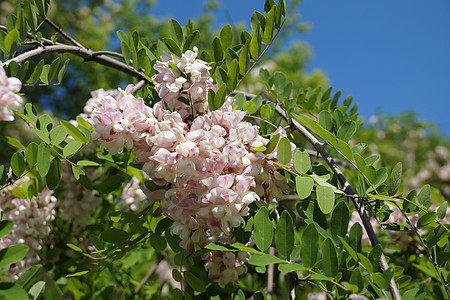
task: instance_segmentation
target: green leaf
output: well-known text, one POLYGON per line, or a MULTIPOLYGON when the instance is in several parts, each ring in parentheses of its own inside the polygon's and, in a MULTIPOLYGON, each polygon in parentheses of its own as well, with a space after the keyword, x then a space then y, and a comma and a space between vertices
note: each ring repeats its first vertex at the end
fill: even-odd
POLYGON ((81 160, 77 162, 77 165, 82 166, 86 166, 99 167, 102 165, 96 162, 85 160, 81 160))
POLYGON ((317 200, 320 210, 325 214, 326 214, 330 213, 333 209, 335 201, 335 196, 334 192, 332 188, 327 186, 317 186, 316 188, 317 200))
POLYGON ((19 42, 19 31, 16 29, 9 31, 6 35, 4 39, 4 44, 5 48, 10 54, 15 52, 17 46, 19 42))
POLYGON ((59 57, 57 57, 52 63, 48 72, 47 82, 51 82, 56 76, 57 75, 60 64, 61 58, 59 57))
POLYGON ((152 234, 149 239, 151 245, 157 252, 161 252, 165 250, 167 245, 166 240, 165 238, 160 235, 154 234, 152 234))
POLYGON ((17 280, 16 283, 23 287, 24 289, 28 289, 37 277, 42 268, 42 265, 38 264, 34 265, 29 268, 23 273, 20 276, 17 280))
POLYGON ((36 128, 40 131, 44 133, 47 133, 52 129, 53 125, 51 117, 47 114, 43 114, 45 115, 41 115, 37 120, 36 124, 36 128))
POLYGON ((258 59, 260 54, 261 48, 261 40, 260 29, 259 26, 253 35, 250 44, 250 54, 253 59, 256 60, 258 59))
POLYGON ((338 203, 333 212, 331 219, 331 232, 339 236, 344 237, 347 233, 348 226, 350 218, 349 211, 346 204, 343 201, 338 203))
POLYGON ((358 287, 358 292, 362 290, 364 287, 364 280, 358 267, 353 271, 352 272, 350 278, 349 283, 354 285, 358 287))
POLYGON ((260 114, 263 119, 268 120, 272 117, 274 110, 272 106, 272 105, 265 103, 267 104, 263 104, 260 109, 260 114))
POLYGON ((273 238, 273 228, 272 223, 269 216, 269 210, 265 207, 261 207, 256 214, 254 218, 254 232, 253 234, 256 246, 262 251, 264 252, 271 246, 273 238))
POLYGON ((27 160, 27 162, 30 166, 34 166, 37 162, 38 154, 38 149, 39 147, 37 143, 33 142, 31 142, 27 147, 25 151, 25 156, 27 160))
POLYGON ((356 263, 358 260, 358 259, 357 255, 355 251, 345 240, 345 239, 340 236, 338 236, 338 237, 345 249, 353 259, 356 263))
POLYGON ((379 265, 380 258, 383 253, 383 251, 381 245, 378 244, 372 249, 368 257, 369 261, 371 262, 374 273, 378 269, 379 265))
POLYGON ((202 293, 206 291, 206 288, 202 280, 201 280, 192 273, 188 271, 184 271, 183 274, 186 281, 191 288, 196 291, 202 293))
POLYGON ((247 102, 244 102, 242 110, 247 112, 249 115, 253 114, 257 111, 256 104, 254 102, 250 101, 245 101, 247 102))
POLYGON ((190 49, 197 44, 200 38, 200 34, 198 30, 196 30, 190 35, 189 36, 185 41, 183 47, 183 52, 184 52, 190 49))
POLYGON ((124 57, 124 62, 127 64, 131 63, 130 62, 131 56, 131 51, 129 46, 127 42, 123 41, 121 43, 121 52, 124 57))
POLYGON ((129 235, 126 231, 115 228, 109 228, 102 232, 100 236, 103 241, 111 243, 116 244, 124 242, 128 239, 129 235))
POLYGON ((314 181, 311 177, 305 176, 297 176, 296 179, 296 190, 298 195, 301 200, 305 199, 310 196, 314 186, 314 181))
POLYGON ((292 114, 294 118, 294 119, 303 124, 304 124, 309 127, 309 128, 323 139, 328 142, 332 145, 337 149, 338 147, 337 140, 336 142, 336 137, 330 132, 325 129, 316 121, 308 117, 304 116, 300 116, 294 113, 292 114))
POLYGON ((12 231, 14 223, 10 220, 1 220, 0 223, 0 238, 1 238, 7 235, 12 231))
POLYGON ((175 55, 179 57, 181 57, 182 54, 181 49, 173 39, 169 38, 163 38, 162 40, 169 50, 170 51, 175 55))
POLYGON ((37 17, 35 9, 35 6, 30 4, 30 1, 25 1, 24 4, 24 14, 29 26, 30 26, 33 32, 37 25, 37 17))
POLYGON ((14 176, 15 174, 18 178, 24 171, 26 166, 25 161, 23 154, 19 152, 15 152, 12 156, 10 162, 11 162, 11 166, 14 176))
POLYGON ((323 242, 322 247, 322 254, 323 274, 326 276, 335 278, 334 277, 337 275, 338 271, 338 262, 337 258, 336 249, 331 239, 328 238, 323 242))
POLYGON ((233 59, 228 68, 227 76, 228 78, 227 86, 230 91, 232 91, 236 88, 239 72, 239 65, 237 60, 235 59, 233 59))
POLYGON ((38 299, 44 294, 45 288, 46 283, 43 281, 39 281, 31 287, 28 292, 33 298, 33 300, 37 300, 38 299))
POLYGON ((99 193, 107 194, 120 188, 125 179, 125 178, 119 175, 112 175, 103 180, 98 189, 99 193))
POLYGON ((2 268, 8 266, 21 260, 25 257, 29 250, 28 246, 20 244, 17 244, 0 250, 0 268, 2 268))
POLYGON ((51 143, 51 145, 58 145, 66 139, 67 133, 66 129, 61 125, 58 125, 51 130, 49 135, 51 143))
POLYGON ((338 139, 339 149, 340 151, 347 160, 350 161, 353 159, 353 153, 351 148, 347 143, 340 139, 338 139))
POLYGON ((224 56, 224 51, 222 48, 221 42, 220 41, 218 37, 214 38, 212 46, 213 46, 213 57, 216 62, 220 62, 223 60, 224 56))
POLYGON ((221 44, 223 49, 230 48, 232 44, 232 35, 233 37, 232 27, 228 24, 221 29, 220 34, 220 38, 221 44))
POLYGON ((248 68, 249 62, 249 42, 247 41, 242 48, 241 52, 239 56, 239 70, 241 75, 244 76, 246 73, 248 68))
POLYGON ((447 232, 444 226, 439 225, 430 232, 426 237, 425 241, 425 245, 430 248, 434 246, 441 238, 441 237, 444 233, 447 234, 447 232))
POLYGON ((286 264, 280 264, 278 265, 278 269, 280 272, 284 272, 288 273, 292 272, 305 271, 309 270, 310 268, 298 263, 290 263, 286 264))
POLYGON ((303 174, 310 170, 311 166, 311 163, 309 155, 306 151, 302 150, 298 150, 295 152, 294 159, 294 167, 298 173, 303 174))
POLYGON ((242 251, 254 254, 261 255, 265 255, 264 253, 257 250, 256 249, 245 246, 243 244, 239 243, 235 243, 235 244, 230 245, 240 251, 242 251))
POLYGON ((351 120, 347 120, 338 130, 337 135, 337 137, 341 139, 346 142, 348 142, 355 132, 357 127, 355 122, 351 120))
POLYGON ((86 138, 79 129, 69 122, 62 120, 61 119, 60 123, 63 127, 64 126, 67 131, 67 133, 71 136, 77 141, 83 144, 87 143, 88 141, 86 138))
POLYGON ((16 139, 12 137, 8 136, 0 136, 0 139, 15 147, 16 147, 22 150, 25 150, 25 147, 16 139))
POLYGON ((214 93, 213 89, 208 89, 208 106, 211 112, 212 111, 213 111, 217 109, 215 106, 214 102, 215 96, 215 91, 214 93))
POLYGON ((357 252, 361 252, 362 247, 361 245, 362 231, 362 227, 359 223, 355 223, 350 229, 349 236, 349 245, 357 252))
POLYGON ((238 250, 230 245, 226 244, 214 243, 210 243, 204 248, 206 249, 214 251, 238 251, 238 250))
POLYGON ((272 255, 268 254, 263 254, 265 255, 255 255, 251 256, 248 262, 249 264, 257 266, 265 266, 271 264, 282 263, 283 261, 283 259, 281 259, 272 255))
POLYGON ((0 282, 0 298, 4 300, 28 300, 29 298, 27 293, 21 286, 16 283, 6 282, 0 282))
POLYGON ((276 5, 275 7, 274 5, 267 14, 264 26, 263 43, 268 44, 270 43, 273 35, 274 26, 275 24, 275 20, 277 9, 276 5))
POLYGON ((37 165, 39 173, 41 177, 45 177, 49 170, 51 161, 50 149, 49 148, 46 144, 42 143, 38 145, 38 148, 37 165))
POLYGON ((305 229, 302 236, 300 247, 300 256, 304 265, 308 267, 312 267, 316 263, 318 255, 319 245, 319 238, 318 233, 314 224, 309 224, 305 229))
POLYGON ((418 196, 418 200, 421 205, 426 206, 430 200, 431 193, 431 189, 429 184, 426 184, 421 190, 418 196))
POLYGON ((71 59, 66 59, 63 64, 63 65, 58 73, 58 82, 61 82, 63 78, 68 64, 70 60, 71 59))
POLYGON ((44 64, 42 70, 41 74, 40 75, 40 79, 44 84, 48 84, 49 83, 48 80, 48 74, 50 69, 50 65, 44 64))
POLYGON ((332 116, 330 112, 326 110, 324 110, 319 113, 318 118, 319 124, 325 129, 329 131, 331 131, 333 127, 333 123, 332 116))
POLYGON ((265 147, 266 147, 266 149, 263 153, 267 155, 268 154, 272 153, 275 149, 277 145, 280 138, 280 134, 278 133, 272 137, 269 141, 265 147))
POLYGON ((28 194, 26 189, 20 186, 16 186, 12 189, 12 193, 14 197, 22 199, 26 199, 28 198, 28 194))
POLYGON ((283 137, 279 140, 281 141, 278 144, 277 153, 277 157, 278 161, 282 164, 289 164, 292 158, 292 154, 291 145, 289 140, 287 137, 283 137))
POLYGON ((372 165, 367 165, 364 171, 364 175, 365 174, 370 183, 375 183, 375 182, 377 178, 376 170, 375 169, 372 165))
POLYGON ((214 97, 214 105, 215 109, 219 109, 223 105, 225 101, 227 85, 224 82, 219 88, 216 93, 214 97))
POLYGON ((92 184, 89 178, 90 177, 87 177, 85 173, 80 167, 73 165, 72 166, 72 171, 74 175, 74 176, 80 184, 84 187, 89 190, 92 190, 92 184))
POLYGON ((366 165, 366 163, 363 157, 360 155, 356 153, 354 153, 353 156, 355 161, 358 168, 361 172, 364 172, 366 165))
POLYGON ((181 47, 182 44, 184 39, 183 32, 181 25, 175 20, 174 19, 170 19, 168 23, 169 28, 169 32, 172 39, 181 47))
POLYGON ((420 229, 421 229, 428 225, 436 219, 437 213, 435 212, 428 212, 419 218, 417 222, 417 228, 420 229))
POLYGON ((391 195, 395 195, 399 188, 401 183, 402 173, 402 163, 398 162, 394 167, 392 170, 391 175, 386 187, 387 187, 388 195, 393 196, 391 195))
POLYGON ((51 162, 49 170, 46 176, 46 179, 47 185, 50 190, 54 190, 58 184, 61 178, 62 171, 62 167, 60 159, 56 156, 51 162))
POLYGON ((78 252, 82 253, 83 251, 82 249, 75 245, 70 243, 66 243, 67 246, 73 250, 77 252, 78 252))
POLYGON ((282 258, 287 258, 292 252, 294 248, 294 228, 292 218, 287 211, 283 211, 280 217, 275 230, 275 245, 279 255, 282 258))
POLYGON ((448 203, 446 202, 445 202, 438 208, 437 212, 437 216, 439 219, 443 219, 445 217, 447 210, 448 203))
POLYGON ((72 140, 67 143, 67 144, 63 149, 63 155, 67 157, 74 154, 75 153, 81 148, 82 144, 81 142, 74 140, 72 140))
POLYGON ((85 271, 82 271, 66 275, 67 278, 74 277, 82 276, 90 272, 89 271, 89 270, 85 271))

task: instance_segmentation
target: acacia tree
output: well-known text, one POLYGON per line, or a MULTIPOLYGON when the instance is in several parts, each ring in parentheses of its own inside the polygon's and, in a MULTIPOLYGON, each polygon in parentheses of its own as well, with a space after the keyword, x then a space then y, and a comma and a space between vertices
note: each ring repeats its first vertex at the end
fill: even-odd
POLYGON ((202 31, 189 22, 183 27, 175 20, 169 20, 166 35, 154 40, 143 38, 136 32, 117 31, 122 53, 87 49, 47 16, 51 2, 44 0, 22 2, 0 27, 2 120, 11 121, 18 115, 37 138, 25 145, 13 136, 5 136, 4 140, 18 149, 9 160, 9 166, 0 166, 2 206, 0 265, 5 271, 4 282, 0 283, 0 295, 14 299, 33 297, 55 298, 71 292, 76 299, 118 297, 223 298, 305 297, 308 292, 322 291, 330 298, 444 298, 449 296, 448 259, 450 255, 447 201, 432 202, 429 184, 405 194, 401 191, 402 163, 384 167, 377 156, 366 156, 364 143, 355 144, 352 138, 362 124, 350 96, 339 104, 340 92, 333 94, 331 88, 295 89, 283 73, 259 69, 259 81, 265 89, 260 96, 239 91, 240 87, 280 33, 286 21, 285 2, 266 1, 263 13, 255 12, 252 17, 252 33, 243 30, 238 35, 229 24, 223 27, 207 48, 199 49, 202 31), (46 114, 38 114, 31 103, 24 104, 23 112, 16 112, 23 104, 22 95, 17 95, 22 83, 34 85, 61 84, 71 55, 122 72, 133 82, 124 89, 95 90, 81 114, 73 121, 57 120, 46 114), (406 255, 388 236, 399 238, 403 232, 415 237, 406 241, 416 249, 406 255), (39 30, 44 23, 50 25, 64 40, 49 39, 39 30), (371 245, 362 244, 363 232, 371 245))

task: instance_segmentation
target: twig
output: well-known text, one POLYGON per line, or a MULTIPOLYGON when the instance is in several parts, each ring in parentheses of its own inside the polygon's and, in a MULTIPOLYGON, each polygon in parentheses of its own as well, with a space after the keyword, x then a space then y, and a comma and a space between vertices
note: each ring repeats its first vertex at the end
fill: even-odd
MULTIPOLYGON (((62 44, 58 42, 54 43, 49 39, 45 38, 41 38, 42 44, 45 45, 60 45, 62 44)), ((33 39, 35 38, 33 34, 29 32, 27 34, 27 38, 32 40, 33 39)), ((5 31, 3 32, 8 32, 6 26, 2 25, 0 25, 0 30, 5 31)))
POLYGON ((79 43, 62 29, 47 17, 45 17, 45 21, 51 26, 65 38, 72 43, 77 46, 81 48, 86 48, 79 43))
POLYGON ((10 62, 14 61, 18 63, 19 65, 28 60, 35 57, 39 56, 43 54, 52 53, 69 53, 83 58, 87 61, 93 61, 98 63, 115 69, 137 78, 137 79, 142 80, 147 80, 144 74, 136 70, 124 63, 104 55, 97 55, 96 52, 89 49, 66 45, 62 44, 47 46, 41 46, 37 48, 17 56, 3 63, 3 66, 7 66, 10 62))
MULTIPOLYGON (((288 119, 283 109, 277 104, 267 99, 263 99, 263 103, 271 103, 275 106, 275 111, 284 119, 289 122, 291 127, 302 134, 313 146, 326 162, 327 164, 336 175, 340 183, 345 194, 352 195, 355 197, 349 197, 352 201, 361 219, 372 246, 373 247, 379 244, 377 237, 370 222, 370 218, 365 208, 363 199, 359 197, 345 177, 332 157, 328 153, 316 137, 312 134, 302 125, 298 122, 292 119, 288 119)), ((390 279, 390 291, 394 300, 401 300, 400 293, 393 277, 390 279)), ((383 272, 389 269, 385 256, 382 254, 380 258, 380 266, 383 272)), ((245 96, 250 99, 256 96, 245 92, 245 96)))
POLYGON ((135 296, 143 287, 147 282, 156 270, 163 258, 163 256, 160 256, 157 261, 153 266, 147 273, 136 288, 134 290, 128 299, 128 300, 132 300, 135 296))

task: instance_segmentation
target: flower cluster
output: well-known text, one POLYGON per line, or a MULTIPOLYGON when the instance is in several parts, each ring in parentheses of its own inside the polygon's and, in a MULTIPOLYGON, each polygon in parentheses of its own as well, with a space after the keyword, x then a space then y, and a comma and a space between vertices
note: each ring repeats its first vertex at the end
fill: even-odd
POLYGON ((21 88, 21 84, 20 80, 14 77, 8 78, 3 68, 0 65, 0 121, 14 121, 14 115, 13 111, 20 109, 20 108, 23 103, 23 99, 17 95, 21 88))
POLYGON ((166 53, 162 55, 161 60, 156 63, 154 67, 159 73, 152 77, 156 90, 164 103, 166 103, 169 109, 178 111, 183 118, 192 113, 189 106, 192 105, 195 110, 201 113, 207 111, 207 106, 206 101, 208 89, 216 89, 210 76, 209 71, 211 68, 204 61, 197 59, 198 50, 195 46, 193 51, 189 50, 182 54, 181 59, 175 57, 166 53), (186 100, 180 101, 179 97, 186 100), (189 105, 183 102, 191 103, 189 105))
POLYGON ((147 196, 140 187, 140 183, 138 178, 132 176, 132 178, 123 189, 122 193, 120 198, 123 204, 122 205, 123 209, 127 211, 138 212, 143 209, 146 202, 147 196))
MULTIPOLYGON (((285 178, 278 173, 275 166, 268 156, 251 149, 268 144, 268 140, 258 135, 259 127, 243 121, 246 112, 232 109, 235 100, 229 97, 220 109, 212 111, 195 108, 199 114, 188 124, 184 118, 190 113, 174 101, 183 94, 192 100, 202 99, 202 103, 206 103, 207 89, 213 86, 205 63, 195 59, 197 50, 184 53, 181 60, 170 59, 167 54, 163 56, 163 62, 157 62, 156 67, 161 73, 153 77, 162 100, 151 108, 145 105, 142 99, 136 98, 132 95, 133 86, 128 86, 125 91, 119 89, 117 96, 107 95, 101 101, 101 107, 95 110, 92 122, 95 129, 93 137, 100 139, 102 148, 107 147, 110 153, 117 153, 122 151, 125 145, 135 153, 135 163, 143 163, 143 169, 152 180, 159 184, 171 183, 171 187, 160 201, 160 211, 174 221, 171 232, 181 237, 180 245, 190 253, 195 251, 194 246, 198 245, 202 247, 211 242, 234 243, 233 229, 245 223, 243 217, 247 216, 249 204, 256 201, 270 202, 289 188, 285 178), (179 74, 170 67, 169 60, 174 60, 179 70, 187 73, 179 74), (183 81, 182 88, 172 89, 179 81, 183 81), (165 107, 177 109, 174 113, 165 107), (184 81, 178 78, 191 79, 184 81)), ((243 265, 248 255, 247 253, 227 254, 215 251, 205 257, 211 278, 223 284, 230 281, 237 281, 237 276, 243 272, 243 265)), ((269 157, 276 157, 275 151, 269 157)), ((278 131, 285 136, 283 130, 278 131)))
POLYGON ((62 177, 60 183, 63 187, 60 194, 58 196, 58 200, 56 206, 58 212, 57 216, 71 226, 70 230, 74 233, 78 233, 88 224, 91 219, 92 215, 100 204, 100 198, 92 191, 83 188, 71 173, 70 166, 64 163, 63 168, 62 177))
POLYGON ((0 206, 4 211, 4 219, 14 221, 14 225, 11 233, 0 239, 0 249, 8 247, 14 244, 24 244, 28 246, 29 250, 27 255, 24 259, 10 266, 9 273, 12 276, 16 276, 23 272, 29 266, 35 264, 43 260, 42 251, 44 245, 48 245, 52 237, 53 228, 52 223, 55 218, 55 205, 56 199, 53 195, 52 191, 46 188, 36 196, 29 200, 13 197, 12 188, 8 187, 0 192, 0 206))

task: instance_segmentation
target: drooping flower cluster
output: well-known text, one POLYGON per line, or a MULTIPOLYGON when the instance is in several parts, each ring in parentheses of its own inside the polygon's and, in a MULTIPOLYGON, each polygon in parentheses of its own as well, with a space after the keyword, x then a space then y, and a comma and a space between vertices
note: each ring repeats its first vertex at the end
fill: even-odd
POLYGON ((59 195, 56 204, 58 215, 57 217, 62 219, 68 224, 72 227, 70 228, 73 233, 78 233, 87 225, 96 209, 100 204, 100 198, 93 191, 83 188, 71 173, 70 166, 64 163, 63 168, 62 177, 60 183, 63 186, 59 195))
POLYGON ((0 191, 0 206, 4 213, 4 219, 14 221, 13 230, 7 235, 0 239, 0 249, 6 248, 15 244, 24 244, 28 246, 29 250, 27 256, 22 260, 12 265, 9 270, 10 276, 16 276, 21 273, 29 266, 41 262, 44 258, 42 255, 42 250, 45 245, 48 245, 52 238, 53 227, 52 223, 55 218, 55 205, 56 199, 53 195, 52 191, 46 188, 36 196, 29 200, 14 197, 12 191, 12 186, 0 191))
MULTIPOLYGON (((234 243, 232 229, 245 223, 243 217, 248 216, 248 204, 261 200, 269 202, 289 187, 284 177, 277 173, 275 165, 262 153, 253 151, 253 148, 267 144, 268 140, 258 135, 259 127, 243 121, 246 112, 231 109, 235 99, 229 97, 219 110, 210 111, 205 106, 203 114, 197 107, 191 124, 184 121, 191 111, 179 105, 175 100, 182 95, 195 100, 202 99, 206 103, 207 88, 213 85, 204 62, 195 60, 197 50, 184 53, 180 61, 171 58, 183 72, 190 72, 191 76, 177 73, 170 67, 168 55, 163 56, 163 62, 157 62, 159 73, 153 80, 158 82, 157 89, 162 99, 151 108, 131 94, 133 87, 129 85, 125 91, 119 89, 117 97, 110 95, 103 97, 100 108, 93 111, 96 117, 92 120, 95 130, 92 136, 101 140, 101 147, 107 147, 110 153, 122 152, 124 144, 136 154, 135 162, 144 164, 143 169, 151 179, 160 184, 170 183, 171 187, 160 201, 160 211, 173 220, 172 233, 180 236, 181 241, 180 245, 190 253, 194 252, 194 245, 204 246, 210 242, 234 243), (178 83, 177 78, 192 79, 183 83, 183 88, 169 89, 178 83), (183 114, 165 109, 166 105, 170 108, 181 109, 183 114), (192 95, 193 87, 202 92, 192 95), (195 81, 195 76, 199 76, 200 81, 195 81)), ((204 257, 208 262, 207 266, 211 278, 223 284, 230 281, 237 281, 237 277, 243 272, 243 265, 248 257, 247 253, 224 254, 218 251, 214 251, 204 257)))
POLYGON ((17 94, 21 88, 21 84, 20 80, 14 77, 8 78, 0 62, 0 121, 14 121, 14 111, 19 110, 23 103, 23 99, 17 94))
POLYGON ((170 110, 175 110, 181 115, 183 119, 188 115, 192 113, 188 104, 181 102, 179 98, 186 99, 193 107, 196 111, 201 113, 207 111, 207 103, 204 101, 207 97, 208 89, 216 89, 210 76, 209 71, 211 69, 204 60, 197 59, 198 53, 197 47, 194 47, 194 51, 189 50, 182 54, 181 59, 165 53, 162 55, 161 60, 156 63, 154 67, 159 73, 152 77, 156 90, 161 98, 167 105, 170 110))
POLYGON ((123 189, 122 193, 120 198, 122 202, 122 208, 127 211, 138 212, 142 209, 145 205, 147 197, 140 187, 140 183, 138 178, 132 176, 132 178, 123 189))

